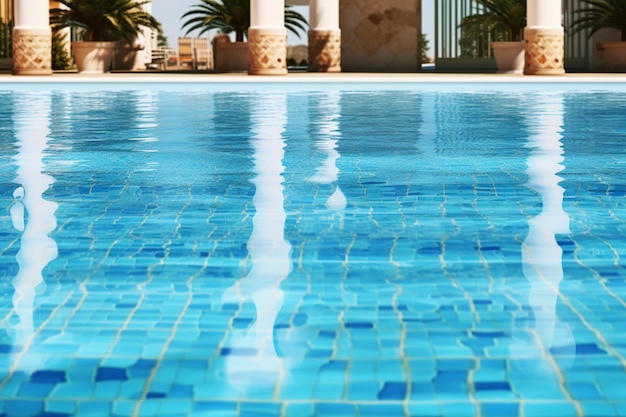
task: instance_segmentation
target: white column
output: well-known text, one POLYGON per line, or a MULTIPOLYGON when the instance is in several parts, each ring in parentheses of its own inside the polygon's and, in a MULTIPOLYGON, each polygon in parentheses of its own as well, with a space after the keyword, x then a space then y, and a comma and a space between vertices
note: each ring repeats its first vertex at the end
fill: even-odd
POLYGON ((14 354, 12 366, 13 371, 18 369, 29 372, 40 368, 45 358, 40 352, 29 352, 28 348, 31 343, 36 327, 33 314, 37 293, 46 288, 42 270, 59 255, 57 245, 50 235, 55 229, 57 224, 55 214, 58 204, 45 198, 45 193, 56 180, 47 174, 44 159, 47 153, 50 129, 50 116, 52 104, 51 93, 29 93, 15 97, 13 122, 17 147, 17 154, 14 159, 14 163, 17 167, 17 176, 14 181, 18 185, 13 193, 14 201, 10 211, 13 226, 22 233, 20 247, 16 259, 19 269, 12 282, 15 290, 13 296, 13 307, 19 321, 14 326, 14 345, 21 347, 21 351, 14 354))
POLYGON ((249 66, 248 73, 251 75, 282 75, 287 74, 286 58, 287 50, 287 35, 284 23, 284 0, 251 0, 251 25, 248 32, 249 50, 249 66))
POLYGON ((310 28, 308 33, 309 41, 309 70, 320 72, 341 72, 341 34, 339 26, 339 0, 311 0, 310 5, 310 28))
POLYGON ((246 392, 249 385, 260 384, 274 386, 285 370, 283 360, 276 352, 275 323, 285 297, 280 283, 289 276, 291 269, 291 244, 285 237, 285 225, 287 217, 285 208, 284 177, 285 166, 283 161, 287 144, 284 135, 287 122, 287 94, 282 91, 261 96, 252 105, 251 118, 253 125, 250 141, 255 176, 251 181, 255 188, 252 204, 254 209, 251 234, 247 243, 250 267, 249 272, 224 293, 222 301, 242 305, 251 298, 256 310, 256 320, 249 329, 232 329, 224 345, 231 348, 254 349, 259 353, 244 360, 235 356, 227 356, 225 362, 225 372, 229 383, 242 392, 246 392))
MULTIPOLYGON (((144 48, 140 52, 141 57, 140 60, 141 68, 136 69, 146 69, 147 66, 151 64, 152 60, 152 53, 153 49, 156 49, 157 37, 157 31, 153 29, 144 27, 139 35, 139 38, 143 37, 143 43, 144 48)), ((142 6, 143 10, 148 13, 152 15, 152 3, 148 2, 142 6)))
POLYGON ((49 0, 15 0, 15 25, 13 31, 13 75, 52 75, 51 60, 51 30, 49 24, 49 0))
POLYGON ((528 301, 533 311, 534 326, 524 339, 514 337, 510 346, 513 359, 522 358, 526 372, 543 372, 553 374, 553 368, 543 353, 557 347, 560 352, 559 357, 555 359, 562 370, 573 360, 575 353, 575 341, 569 327, 560 320, 557 310, 560 292, 560 284, 564 277, 562 251, 556 236, 570 234, 570 219, 563 207, 565 189, 560 183, 564 180, 558 173, 565 169, 562 138, 564 111, 564 96, 560 93, 547 93, 533 101, 532 109, 527 112, 528 138, 525 146, 529 150, 526 173, 528 177, 527 186, 541 197, 541 212, 528 219, 528 233, 522 244, 522 268, 524 276, 528 281, 528 301))
POLYGON ((329 184, 334 186, 335 190, 326 201, 326 206, 333 211, 340 211, 345 209, 347 204, 346 198, 340 188, 338 181, 339 169, 336 164, 336 160, 340 158, 340 154, 337 150, 339 141, 341 136, 339 119, 341 114, 341 104, 340 106, 341 94, 337 91, 331 91, 319 98, 315 105, 315 113, 310 115, 310 128, 319 139, 315 143, 315 148, 326 155, 324 162, 317 168, 315 173, 310 179, 311 182, 322 184, 329 184))
POLYGON ((524 75, 559 75, 564 74, 564 29, 561 23, 562 5, 560 0, 527 0, 527 26, 524 33, 525 43, 525 62, 524 75))

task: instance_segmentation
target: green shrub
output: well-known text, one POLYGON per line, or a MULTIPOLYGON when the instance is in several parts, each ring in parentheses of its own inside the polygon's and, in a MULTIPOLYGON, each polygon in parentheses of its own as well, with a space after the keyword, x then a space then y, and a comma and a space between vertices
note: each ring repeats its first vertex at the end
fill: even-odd
POLYGON ((54 32, 52 36, 52 70, 66 70, 72 67, 72 60, 67 50, 67 44, 66 37, 62 34, 58 32, 54 32))

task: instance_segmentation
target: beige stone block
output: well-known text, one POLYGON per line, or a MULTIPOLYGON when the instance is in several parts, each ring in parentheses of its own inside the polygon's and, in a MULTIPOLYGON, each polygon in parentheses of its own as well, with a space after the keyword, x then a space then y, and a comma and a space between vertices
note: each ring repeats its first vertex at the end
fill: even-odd
POLYGON ((395 71, 414 71, 420 68, 420 59, 418 38, 421 28, 420 0, 341 0, 340 5, 340 25, 342 32, 342 49, 341 53, 342 69, 346 71, 372 71, 376 70, 395 71))

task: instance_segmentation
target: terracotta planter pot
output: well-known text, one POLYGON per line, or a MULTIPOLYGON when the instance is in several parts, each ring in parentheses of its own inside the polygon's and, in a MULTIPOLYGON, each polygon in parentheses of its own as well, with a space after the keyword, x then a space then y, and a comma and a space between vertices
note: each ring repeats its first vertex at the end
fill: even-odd
POLYGON ((606 42, 602 44, 604 50, 604 54, 606 65, 606 69, 611 72, 626 72, 626 42, 606 42))
POLYGON ((214 67, 217 72, 246 72, 248 69, 248 42, 232 42, 226 37, 215 40, 213 45, 214 67))
POLYGON ((72 42, 71 46, 76 64, 79 73, 92 74, 101 74, 110 71, 114 49, 115 49, 115 42, 72 42))
POLYGON ((522 74, 524 69, 524 42, 492 42, 492 46, 496 62, 497 72, 500 73, 509 73, 522 74))
POLYGON ((113 64, 113 70, 141 70, 146 69, 145 60, 145 46, 141 44, 130 44, 124 39, 117 42, 114 55, 113 64))

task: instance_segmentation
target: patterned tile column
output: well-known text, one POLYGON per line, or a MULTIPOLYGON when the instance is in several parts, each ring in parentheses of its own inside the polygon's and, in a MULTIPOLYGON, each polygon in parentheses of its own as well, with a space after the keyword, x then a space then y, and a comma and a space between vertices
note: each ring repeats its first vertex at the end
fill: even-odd
POLYGON ((564 66, 564 30, 561 24, 561 0, 527 0, 527 19, 528 25, 524 30, 525 46, 525 58, 524 75, 561 75, 565 73, 564 66))
POLYGON ((310 29, 308 33, 309 61, 309 71, 316 72, 341 72, 341 32, 339 28, 339 0, 311 0, 310 5, 310 29))
POLYGON ((13 75, 52 75, 51 58, 51 30, 49 26, 49 7, 48 0, 15 0, 15 26, 13 30, 13 75))
POLYGON ((257 28, 250 27, 248 34, 249 46, 249 67, 248 74, 253 75, 283 75, 287 74, 286 59, 287 50, 286 45, 287 38, 285 29, 257 28))
POLYGON ((287 34, 284 25, 284 0, 251 0, 251 25, 248 32, 249 54, 249 62, 248 75, 283 75, 287 74, 286 55, 287 57, 287 34))

